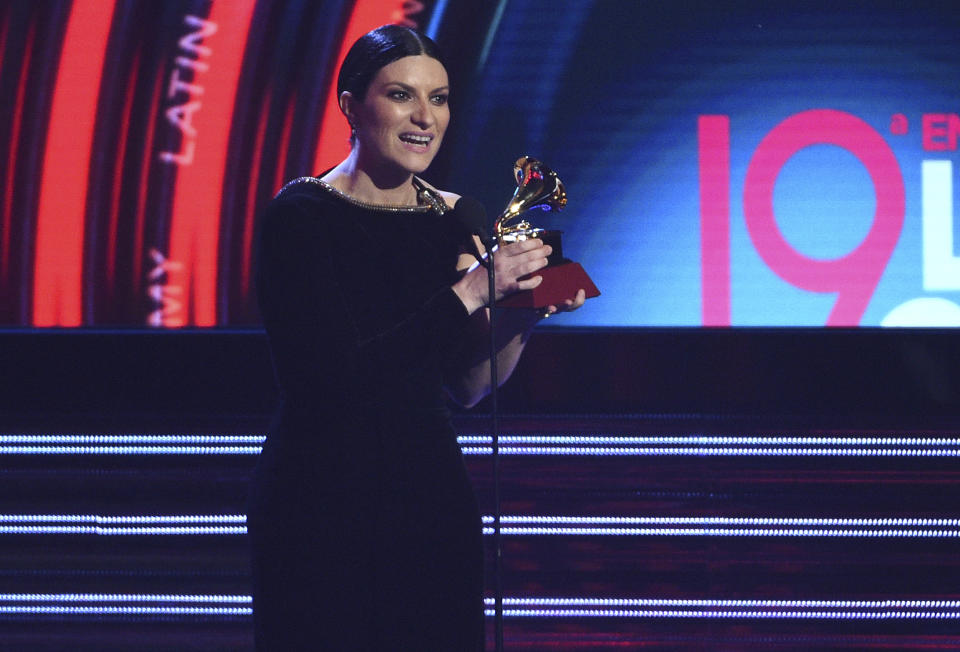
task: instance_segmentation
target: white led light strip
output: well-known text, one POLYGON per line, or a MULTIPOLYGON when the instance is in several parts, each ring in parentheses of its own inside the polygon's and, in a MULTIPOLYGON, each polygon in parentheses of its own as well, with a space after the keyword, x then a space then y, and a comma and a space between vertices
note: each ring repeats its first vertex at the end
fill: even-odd
MULTIPOLYGON (((639 445, 662 444, 693 445, 777 445, 874 446, 960 446, 960 438, 934 437, 856 437, 764 436, 661 435, 651 436, 608 435, 502 435, 501 440, 506 443, 516 444, 601 445, 639 445)), ((144 435, 140 434, 110 435, 55 434, 43 435, 6 434, 0 436, 0 444, 122 444, 126 445, 225 444, 262 445, 266 440, 266 435, 144 435)), ((457 437, 459 444, 491 444, 490 435, 462 435, 457 437)))
MULTIPOLYGON (((733 619, 920 620, 960 620, 960 600, 819 600, 612 598, 588 598, 504 597, 504 616, 516 618, 666 618, 733 619), (641 607, 669 607, 665 609, 645 609, 641 607)), ((202 605, 253 605, 250 595, 184 594, 43 594, 15 593, 0 595, 0 603, 22 603, 18 604, 0 604, 0 614, 107 616, 172 616, 247 617, 252 615, 252 606, 197 606, 202 605)), ((485 598, 486 607, 493 607, 493 598, 485 598)), ((494 616, 494 609, 485 609, 486 616, 494 616)))
MULTIPOLYGON (((836 436, 793 436, 781 435, 757 436, 667 435, 644 436, 590 435, 542 435, 505 435, 500 437, 502 454, 526 456, 591 456, 600 457, 663 456, 805 456, 828 457, 960 457, 960 437, 836 436)), ((0 436, 0 455, 259 455, 266 435, 96 435, 64 434, 39 435, 9 434, 0 436)), ((457 438, 464 455, 491 455, 490 435, 464 435, 457 438)))
MULTIPOLYGON (((653 618, 740 619, 810 619, 833 620, 955 620, 960 619, 960 612, 933 612, 901 611, 862 612, 852 611, 742 611, 664 610, 595 610, 585 609, 567 610, 545 609, 503 609, 504 617, 515 618, 653 618)), ((491 617, 495 615, 494 609, 485 609, 485 615, 491 617)))
MULTIPOLYGON (((579 516, 503 515, 500 522, 511 524, 592 524, 615 525, 656 524, 744 525, 848 526, 871 527, 907 526, 930 527, 960 526, 960 518, 837 518, 743 517, 625 517, 603 516, 579 516)), ((494 523, 494 516, 482 516, 482 523, 494 523)))
MULTIPOLYGON (((866 457, 960 457, 960 439, 955 437, 829 436, 723 436, 689 435, 623 436, 605 435, 509 435, 501 437, 500 454, 526 456, 584 456, 607 457, 656 456, 765 456, 866 457)), ((465 435, 457 438, 465 455, 491 455, 490 437, 485 435, 465 435)))
MULTIPOLYGON (((713 536, 903 538, 960 538, 960 518, 841 518, 789 517, 646 517, 523 515, 503 515, 501 532, 506 536, 713 536)), ((86 514, 0 514, 0 534, 38 535, 49 534, 118 536, 171 535, 242 535, 247 533, 246 516, 241 514, 185 515, 137 515, 109 516, 86 514)), ((483 534, 493 534, 493 516, 482 516, 483 534)))
MULTIPOLYGON (((827 529, 772 529, 750 528, 611 528, 589 527, 508 527, 501 527, 501 533, 506 536, 688 536, 719 537, 802 537, 821 538, 826 537, 845 538, 960 538, 960 530, 881 530, 827 529)), ((491 527, 483 527, 483 534, 492 535, 495 529, 491 527)))
POLYGON ((263 447, 258 446, 103 446, 59 446, 0 446, 0 455, 154 455, 259 455, 263 447))
POLYGON ((262 445, 266 439, 266 435, 89 435, 69 434, 47 435, 9 435, 0 435, 0 444, 22 444, 26 443, 39 444, 115 444, 138 445, 148 444, 161 445, 186 444, 235 444, 262 445))
POLYGON ((7 434, 0 436, 0 454, 15 455, 259 455, 266 437, 262 435, 144 435, 137 434, 115 435, 53 434, 43 435, 7 434))
MULTIPOLYGON (((712 619, 815 619, 840 620, 960 620, 960 600, 780 600, 758 599, 674 599, 652 598, 595 598, 583 597, 561 598, 531 597, 526 598, 504 597, 504 617, 525 618, 683 618, 712 619), (646 609, 642 607, 667 607, 667 609, 646 609)), ((491 607, 494 603, 493 598, 484 598, 485 607, 491 607)), ((485 614, 492 617, 495 613, 493 609, 487 608, 485 614)))
POLYGON ((253 611, 251 607, 176 607, 160 606, 156 607, 146 606, 35 606, 16 605, 12 606, 0 605, 0 614, 67 615, 188 615, 219 616, 247 616, 252 615, 253 611))
MULTIPOLYGON (((931 437, 920 438, 906 437, 870 437, 748 436, 666 435, 649 436, 591 435, 508 435, 500 437, 500 441, 509 444, 549 444, 578 446, 583 445, 649 445, 653 444, 696 445, 763 445, 872 446, 960 446, 960 439, 931 437)), ((457 438, 460 444, 482 445, 491 443, 492 437, 485 435, 462 435, 457 438)))
POLYGON ((36 535, 43 534, 94 535, 108 536, 131 535, 135 536, 154 535, 241 535, 247 532, 245 515, 164 515, 118 516, 55 514, 0 514, 0 534, 36 535))
MULTIPOLYGON (((651 517, 504 515, 501 519, 501 534, 509 536, 706 536, 729 537, 812 537, 867 538, 960 538, 960 518, 830 518, 750 517, 651 517)), ((483 534, 494 534, 494 517, 482 516, 483 534)))
POLYGON ((180 594, 116 594, 76 593, 52 594, 12 593, 14 594, 0 594, 0 602, 115 602, 119 603, 142 602, 199 603, 233 603, 248 604, 252 603, 252 595, 180 594))
MULTIPOLYGON (((813 608, 822 609, 837 608, 860 609, 960 609, 960 600, 800 600, 738 599, 674 599, 652 598, 588 598, 582 597, 560 598, 533 597, 523 598, 510 598, 504 597, 503 602, 505 606, 578 607, 588 606, 601 607, 647 607, 651 606, 684 607, 791 608, 813 608)), ((484 604, 490 606, 495 604, 494 598, 484 598, 484 604)))
POLYGON ((247 517, 241 514, 203 515, 154 515, 132 516, 109 516, 74 514, 0 514, 0 523, 11 522, 48 522, 71 523, 78 522, 104 524, 132 524, 155 523, 246 523, 247 517))
MULTIPOLYGON (((572 446, 568 447, 552 446, 504 446, 499 449, 500 455, 527 456, 582 456, 605 457, 660 456, 696 456, 700 457, 719 456, 770 456, 787 457, 804 456, 827 457, 960 457, 960 450, 946 449, 884 449, 862 448, 752 448, 692 447, 688 448, 674 447, 594 447, 572 446)), ((464 455, 492 455, 492 448, 483 446, 465 446, 461 448, 464 455)))
POLYGON ((230 527, 205 527, 201 526, 193 527, 188 526, 180 527, 167 526, 161 527, 147 527, 105 528, 97 526, 0 526, 0 534, 38 535, 43 534, 96 535, 102 536, 141 535, 239 535, 246 534, 248 529, 244 526, 230 527))
POLYGON ((247 617, 253 614, 251 595, 183 594, 115 594, 75 593, 51 594, 12 593, 0 595, 0 614, 13 615, 68 616, 172 616, 247 617), (207 606, 203 605, 245 605, 241 606, 207 606))

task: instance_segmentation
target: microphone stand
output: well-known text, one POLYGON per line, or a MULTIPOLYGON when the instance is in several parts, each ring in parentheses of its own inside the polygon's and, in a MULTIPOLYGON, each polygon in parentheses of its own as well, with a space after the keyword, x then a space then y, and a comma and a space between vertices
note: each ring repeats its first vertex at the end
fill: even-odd
POLYGON ((487 250, 488 294, 489 298, 490 374, 491 387, 490 392, 492 424, 492 461, 494 504, 494 575, 495 585, 494 589, 495 609, 495 652, 504 652, 503 633, 502 541, 501 532, 499 448, 499 418, 497 398, 498 390, 497 352, 495 334, 496 311, 495 306, 495 298, 496 278, 494 260, 495 238, 491 238, 484 244, 487 250))

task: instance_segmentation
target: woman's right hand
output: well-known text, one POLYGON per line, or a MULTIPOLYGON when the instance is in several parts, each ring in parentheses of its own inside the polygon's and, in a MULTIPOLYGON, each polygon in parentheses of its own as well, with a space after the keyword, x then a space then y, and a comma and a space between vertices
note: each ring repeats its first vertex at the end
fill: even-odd
MULTIPOLYGON (((535 238, 500 246, 493 256, 496 275, 496 301, 515 292, 536 288, 543 281, 542 277, 538 275, 520 279, 525 276, 545 267, 547 263, 547 258, 552 252, 552 247, 535 238)), ((486 270, 479 266, 466 274, 452 288, 464 304, 470 314, 489 304, 489 288, 486 270)))

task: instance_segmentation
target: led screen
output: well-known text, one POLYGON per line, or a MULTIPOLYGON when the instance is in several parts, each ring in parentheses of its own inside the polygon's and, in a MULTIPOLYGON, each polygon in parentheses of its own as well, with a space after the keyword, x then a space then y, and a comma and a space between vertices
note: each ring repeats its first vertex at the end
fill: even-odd
POLYGON ((960 106, 957 60, 960 12, 943 4, 843 3, 594 3, 550 14, 544 2, 513 13, 501 23, 479 82, 465 156, 497 138, 496 153, 483 153, 470 168, 488 170, 518 148, 537 153, 561 174, 570 198, 566 212, 538 217, 540 223, 565 229, 565 253, 584 264, 604 294, 564 323, 588 326, 799 326, 960 325, 960 259, 952 236, 957 230, 952 205, 960 106))
POLYGON ((377 24, 400 21, 428 32, 442 43, 454 81, 453 121, 441 156, 426 177, 441 186, 482 199, 491 214, 503 209, 512 192, 512 163, 521 153, 536 156, 560 173, 570 200, 564 212, 531 214, 535 224, 564 230, 564 253, 584 266, 603 293, 582 310, 550 322, 561 326, 960 326, 960 253, 954 243, 953 179, 960 122, 960 12, 944 3, 645 2, 516 0, 489 2, 182 0, 160 3, 78 0, 0 5, 0 236, 0 324, 12 326, 255 326, 258 322, 252 278, 256 216, 284 180, 319 171, 345 154, 345 125, 331 102, 331 81, 345 43, 377 24))

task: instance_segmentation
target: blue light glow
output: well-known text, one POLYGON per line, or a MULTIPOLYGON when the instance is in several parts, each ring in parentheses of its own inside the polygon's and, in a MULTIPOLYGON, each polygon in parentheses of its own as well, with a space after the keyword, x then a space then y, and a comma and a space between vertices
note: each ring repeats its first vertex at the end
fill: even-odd
POLYGON ((0 523, 13 523, 17 525, 0 525, 0 534, 17 535, 45 535, 49 534, 68 535, 129 536, 182 535, 242 535, 247 533, 246 515, 136 515, 108 516, 84 514, 0 514, 0 523), (218 524, 214 525, 200 525, 196 524, 218 524))
MULTIPOLYGON (((503 515, 501 532, 505 535, 520 536, 717 536, 901 538, 955 538, 960 536, 960 518, 910 518, 726 517, 583 516, 529 515, 503 515)), ((0 514, 0 523, 14 523, 19 525, 0 525, 0 534, 27 535, 55 534, 113 536, 243 535, 247 532, 245 515, 177 515, 115 516, 55 514, 0 514), (200 523, 231 524, 237 525, 186 525, 200 523)), ((494 517, 482 516, 483 534, 493 534, 494 517)))
POLYGON ((114 447, 94 446, 0 446, 0 454, 15 455, 259 455, 263 447, 258 446, 224 446, 220 447, 206 446, 189 447, 185 446, 118 446, 114 447))
MULTIPOLYGON (((666 435, 646 436, 612 435, 501 435, 500 442, 511 444, 614 445, 679 444, 695 445, 712 444, 735 445, 825 445, 864 446, 960 446, 960 439, 941 437, 877 437, 861 436, 839 437, 789 436, 783 435, 753 436, 666 435)), ((464 435, 457 438, 460 444, 491 444, 492 438, 488 435, 464 435)))
MULTIPOLYGON (((505 515, 501 517, 501 523, 518 524, 599 524, 607 525, 668 524, 727 525, 785 525, 810 526, 904 527, 902 526, 929 527, 960 526, 960 519, 900 518, 829 518, 753 517, 626 517, 604 516, 518 516, 505 515)), ((494 516, 482 516, 483 523, 494 523, 494 516)))
POLYGON ((106 594, 92 593, 74 593, 52 594, 24 593, 0 593, 0 602, 147 602, 217 603, 252 603, 252 596, 248 595, 187 594, 124 594, 110 593, 106 594))
POLYGON ((0 593, 0 603, 14 603, 0 605, 0 614, 31 616, 89 616, 93 617, 112 616, 149 616, 228 617, 248 617, 252 615, 252 596, 240 594, 161 594, 139 593, 0 593))
MULTIPOLYGON (((665 447, 585 447, 579 446, 561 447, 551 446, 535 447, 507 446, 500 448, 500 455, 521 456, 581 456, 604 457, 643 456, 765 456, 790 457, 804 456, 823 457, 958 457, 960 451, 947 449, 931 449, 919 450, 911 449, 821 448, 724 448, 712 447, 708 448, 696 447, 687 448, 665 447)), ((492 448, 481 446, 466 446, 461 448, 464 455, 492 455, 492 448)))
MULTIPOLYGON (((858 600, 830 599, 822 600, 623 598, 575 597, 508 597, 503 598, 504 610, 504 616, 516 618, 597 618, 799 619, 854 620, 954 620, 960 618, 960 600, 916 600, 912 599, 858 600), (662 609, 644 607, 668 607, 662 609)), ((242 594, 124 594, 70 593, 52 594, 30 593, 0 593, 0 603, 27 603, 23 604, 0 604, 0 614, 51 616, 167 616, 248 617, 252 615, 252 606, 199 606, 204 605, 252 605, 252 596, 242 594), (160 605, 143 603, 168 603, 160 605)), ((493 598, 484 598, 485 607, 493 607, 493 598)), ((485 614, 493 617, 495 609, 487 608, 485 614)))
MULTIPOLYGON (((658 610, 600 610, 578 609, 565 610, 537 609, 503 609, 503 617, 518 618, 685 618, 710 619, 807 619, 830 620, 953 620, 960 619, 960 612, 933 612, 899 611, 865 612, 859 611, 748 611, 658 610)), ((485 615, 491 617, 495 615, 495 609, 485 609, 485 615)))
MULTIPOLYGON (((845 529, 804 529, 720 528, 620 528, 598 527, 515 527, 507 526, 500 529, 501 534, 505 536, 689 536, 712 537, 754 537, 867 538, 960 538, 960 530, 909 530, 905 529, 889 530, 845 529)), ((483 534, 489 535, 494 533, 494 527, 483 527, 483 534)))
MULTIPOLYGON (((810 537, 863 538, 960 538, 960 519, 904 518, 731 517, 631 517, 597 516, 505 515, 501 519, 501 533, 506 536, 690 536, 713 537, 810 537)), ((494 516, 482 516, 483 534, 494 534, 494 516)))
MULTIPOLYGON (((501 435, 501 455, 549 455, 609 457, 624 456, 745 456, 886 457, 955 457, 960 455, 960 437, 830 436, 801 436, 779 435, 749 436, 679 435, 535 435, 501 435)), ((114 455, 135 456, 175 455, 259 455, 266 437, 261 435, 0 435, 0 444, 0 455, 114 455)), ((490 437, 486 435, 464 435, 457 438, 464 455, 491 455, 490 437)))
POLYGON ((253 612, 252 608, 246 607, 183 607, 115 606, 12 606, 0 605, 0 614, 63 615, 164 615, 219 616, 250 616, 253 612))
POLYGON ((205 527, 201 526, 193 527, 186 526, 180 527, 141 527, 107 528, 96 526, 64 526, 30 525, 28 526, 0 526, 0 534, 32 535, 53 534, 114 536, 187 535, 239 535, 246 534, 248 529, 244 526, 230 527, 205 527))
POLYGON ((237 444, 262 445, 266 439, 266 435, 144 435, 140 434, 114 435, 47 434, 43 435, 8 434, 0 436, 0 443, 4 444, 21 443, 34 443, 51 445, 56 444, 78 443, 95 444, 147 444, 166 445, 194 443, 199 444, 237 444))
MULTIPOLYGON (((899 608, 905 609, 938 608, 936 609, 960 608, 960 600, 780 600, 758 599, 674 599, 652 598, 594 598, 586 597, 552 598, 543 597, 509 598, 504 597, 503 602, 504 606, 602 606, 606 607, 639 606, 660 606, 679 607, 683 606, 706 607, 751 607, 881 609, 899 608)), ((484 598, 484 605, 495 605, 494 598, 484 598)))
POLYGON ((246 516, 240 514, 228 515, 179 515, 107 516, 84 514, 0 514, 0 523, 17 522, 75 523, 79 522, 105 524, 158 523, 246 523, 246 516))

